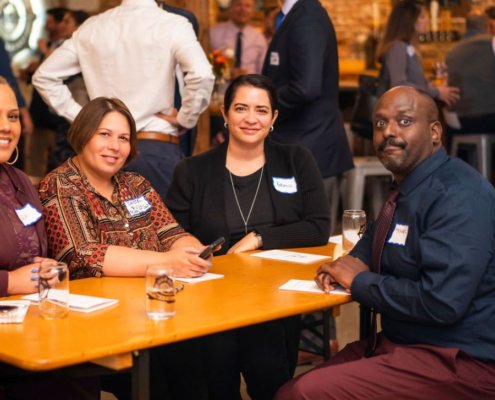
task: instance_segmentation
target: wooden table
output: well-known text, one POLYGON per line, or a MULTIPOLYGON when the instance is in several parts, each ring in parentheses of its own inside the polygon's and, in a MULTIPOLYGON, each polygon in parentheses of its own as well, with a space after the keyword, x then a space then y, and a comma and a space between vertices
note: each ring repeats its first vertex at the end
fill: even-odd
MULTIPOLYGON (((261 259, 245 253, 215 257, 211 272, 225 274, 225 278, 194 284, 188 284, 176 297, 176 318, 157 322, 148 319, 145 314, 144 278, 90 278, 70 282, 70 291, 74 293, 119 299, 119 303, 113 307, 87 314, 71 311, 67 318, 58 320, 45 320, 40 317, 37 306, 31 306, 23 324, 0 324, 0 361, 29 371, 46 371, 90 361, 117 370, 132 366, 133 380, 133 391, 135 398, 145 399, 148 395, 148 348, 293 315, 332 307, 352 301, 348 296, 282 291, 277 288, 290 279, 313 279, 318 262, 306 265, 261 259)), ((294 249, 298 251, 337 257, 341 251, 341 245, 328 244, 320 247, 294 249)))

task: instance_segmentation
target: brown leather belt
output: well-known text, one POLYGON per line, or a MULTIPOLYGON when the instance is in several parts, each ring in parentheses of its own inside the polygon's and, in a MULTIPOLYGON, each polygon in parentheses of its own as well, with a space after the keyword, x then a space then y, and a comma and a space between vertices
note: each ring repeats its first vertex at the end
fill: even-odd
POLYGON ((177 145, 179 145, 179 137, 177 136, 172 135, 164 133, 156 132, 149 132, 141 131, 137 133, 137 139, 140 140, 154 140, 161 141, 167 143, 171 143, 177 145))

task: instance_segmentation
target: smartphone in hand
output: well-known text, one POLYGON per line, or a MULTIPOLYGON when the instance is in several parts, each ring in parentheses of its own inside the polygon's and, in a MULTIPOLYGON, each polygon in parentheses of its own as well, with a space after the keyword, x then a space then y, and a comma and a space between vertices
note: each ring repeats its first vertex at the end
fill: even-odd
POLYGON ((221 245, 225 242, 225 238, 224 237, 220 237, 210 244, 206 246, 204 250, 199 254, 199 258, 206 259, 211 256, 214 251, 216 247, 221 245))

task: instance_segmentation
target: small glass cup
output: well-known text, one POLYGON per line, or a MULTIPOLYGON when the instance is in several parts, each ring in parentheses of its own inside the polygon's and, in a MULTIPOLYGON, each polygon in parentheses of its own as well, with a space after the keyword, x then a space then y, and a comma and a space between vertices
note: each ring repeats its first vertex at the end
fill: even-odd
POLYGON ((346 210, 343 212, 342 225, 342 231, 343 249, 346 254, 352 249, 362 236, 366 229, 366 215, 365 211, 361 210, 346 210))
POLYGON ((69 312, 69 274, 67 264, 62 262, 58 262, 53 260, 48 260, 41 263, 39 274, 39 305, 40 315, 46 319, 57 319, 66 317, 69 312))
POLYGON ((160 264, 148 265, 146 272, 146 313, 149 318, 155 320, 162 320, 174 317, 176 313, 175 308, 175 296, 176 290, 174 286, 174 271, 173 267, 160 264))

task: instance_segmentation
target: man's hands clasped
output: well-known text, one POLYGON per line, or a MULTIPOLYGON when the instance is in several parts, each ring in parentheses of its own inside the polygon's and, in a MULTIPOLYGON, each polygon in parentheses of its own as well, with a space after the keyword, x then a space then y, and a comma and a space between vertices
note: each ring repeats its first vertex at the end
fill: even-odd
POLYGON ((369 271, 368 266, 358 259, 349 255, 345 255, 332 262, 323 264, 319 267, 316 274, 315 281, 319 287, 327 293, 334 289, 335 284, 339 284, 349 292, 354 278, 361 272, 369 271))

